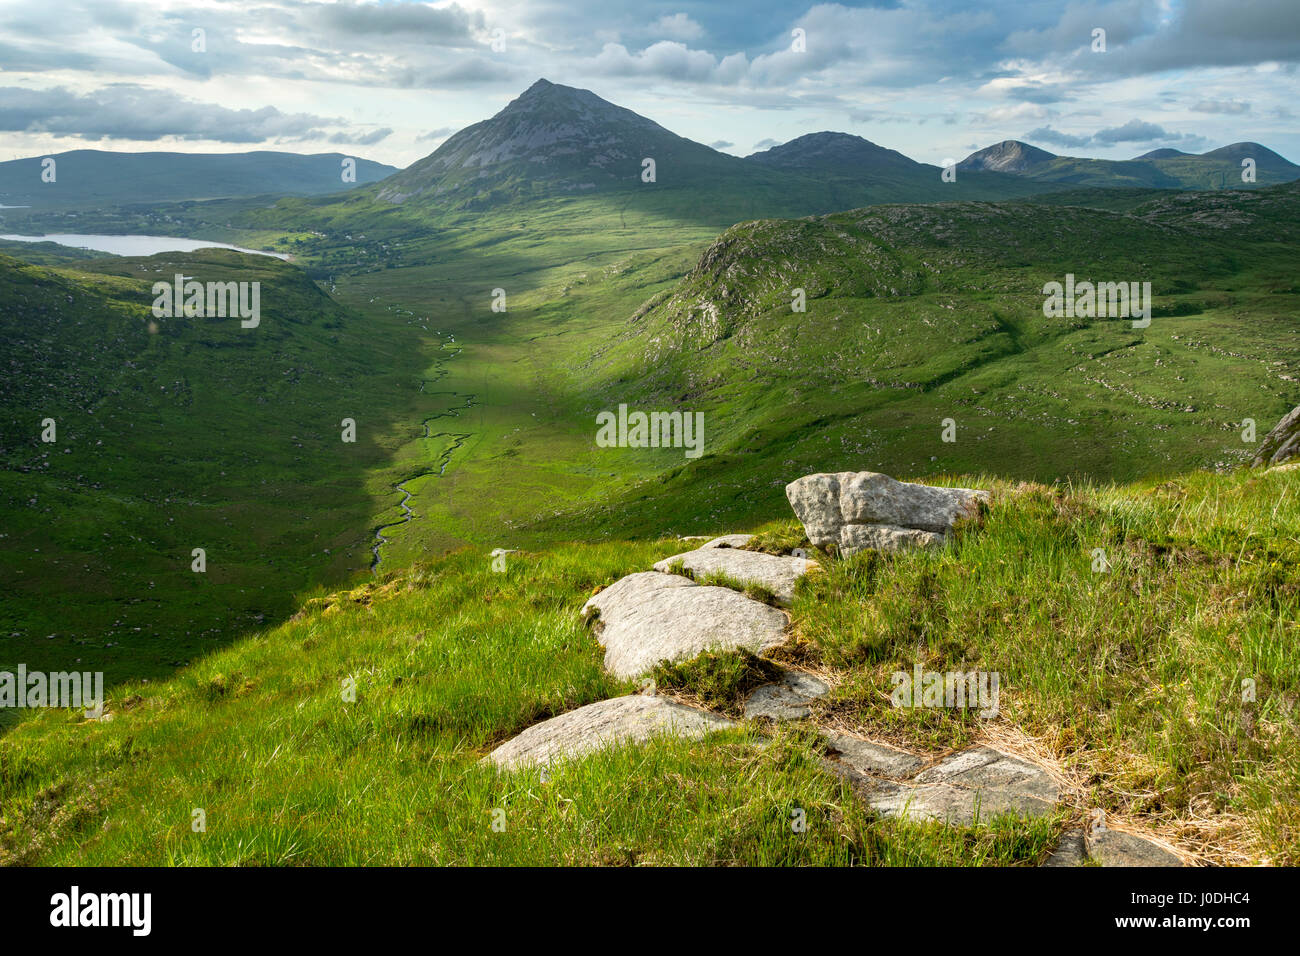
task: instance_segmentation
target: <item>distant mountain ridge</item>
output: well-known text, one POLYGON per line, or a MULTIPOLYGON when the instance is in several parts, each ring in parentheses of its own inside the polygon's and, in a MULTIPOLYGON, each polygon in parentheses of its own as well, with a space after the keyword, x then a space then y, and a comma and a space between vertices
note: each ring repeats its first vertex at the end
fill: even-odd
POLYGON ((849 133, 826 131, 805 135, 782 145, 740 158, 683 137, 645 117, 607 101, 592 92, 539 79, 498 113, 453 135, 430 155, 379 184, 373 195, 388 204, 480 209, 533 198, 638 190, 652 182, 663 190, 699 189, 702 202, 736 208, 738 217, 804 214, 884 201, 925 202, 941 199, 1006 198, 1039 192, 1056 187, 1008 178, 971 179, 956 187, 941 180, 941 170, 849 133))
POLYGON ((825 131, 801 136, 789 142, 747 155, 746 161, 782 168, 808 170, 832 168, 860 168, 868 167, 900 169, 914 171, 923 165, 897 151, 880 146, 856 135, 838 132, 825 131))
MULTIPOLYGON (((487 208, 522 199, 637 189, 646 182, 647 160, 653 160, 654 183, 669 187, 726 188, 741 176, 757 194, 767 189, 793 196, 810 189, 843 197, 841 208, 881 201, 929 202, 950 199, 994 199, 1028 195, 1069 186, 1216 188, 1240 184, 1239 160, 1249 153, 1257 158, 1259 186, 1300 178, 1300 168, 1258 144, 1236 144, 1198 156, 1160 149, 1130 162, 1062 157, 1020 141, 1007 140, 975 152, 957 165, 964 174, 954 183, 942 181, 939 168, 847 132, 825 131, 807 134, 742 159, 682 137, 646 117, 609 102, 591 91, 538 80, 494 116, 459 131, 427 157, 380 183, 374 195, 385 203, 487 208)), ((774 214, 757 208, 755 215, 774 214)))
POLYGON ((1043 181, 1083 186, 1191 189, 1226 188, 1254 185, 1273 185, 1300 179, 1300 167, 1258 143, 1240 142, 1196 155, 1172 148, 1155 149, 1130 160, 1112 160, 1059 156, 1020 141, 1008 140, 972 153, 958 164, 958 170, 1002 172, 1043 181), (1255 179, 1252 184, 1242 181, 1242 162, 1247 159, 1255 160, 1255 179))
POLYGON ((342 191, 381 180, 397 171, 397 167, 353 157, 356 163, 356 184, 342 181, 344 153, 303 154, 273 151, 234 153, 119 152, 98 150, 78 150, 0 162, 0 205, 38 208, 83 205, 158 202, 267 195, 315 195, 342 191), (54 159, 54 182, 47 182, 42 179, 45 158, 54 159))

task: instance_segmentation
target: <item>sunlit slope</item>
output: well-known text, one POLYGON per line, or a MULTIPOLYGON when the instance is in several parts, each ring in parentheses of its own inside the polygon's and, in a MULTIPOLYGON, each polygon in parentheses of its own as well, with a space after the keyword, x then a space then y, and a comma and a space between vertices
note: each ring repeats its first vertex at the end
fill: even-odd
MULTIPOLYGON (((496 744, 549 717, 637 688, 603 672, 601 647, 577 616, 591 592, 683 548, 677 539, 563 545, 510 557, 505 571, 494 571, 486 550, 465 551, 387 575, 373 585, 312 600, 294 619, 197 661, 172 679, 117 688, 108 703, 109 722, 88 722, 62 711, 36 714, 0 740, 0 863, 249 865, 504 864, 1037 865, 1069 822, 1101 807, 1111 824, 1154 833, 1213 863, 1300 862, 1295 823, 1300 748, 1291 711, 1300 683, 1295 654, 1299 507, 1293 474, 1255 470, 1127 486, 1019 487, 974 474, 952 479, 996 492, 988 518, 941 551, 836 560, 800 588, 791 611, 794 638, 783 658, 824 677, 835 689, 813 708, 811 722, 934 754, 990 739, 1052 764, 1065 784, 1061 812, 1032 824, 998 821, 967 829, 880 821, 823 768, 811 728, 786 728, 768 745, 754 725, 701 741, 670 741, 599 755, 577 764, 500 776, 479 759, 496 744), (918 665, 930 670, 995 670, 1002 676, 998 717, 987 721, 963 709, 889 707, 891 674, 918 665), (795 834, 788 823, 793 809, 804 809, 809 827, 795 834), (1108 554, 1109 571, 1093 572, 1095 548, 1108 554)), ((659 690, 731 714, 755 678, 743 660, 723 656, 659 681, 659 690)), ((767 530, 766 541, 796 547, 803 532, 789 520, 767 530)))
MULTIPOLYGON (((1129 214, 1035 204, 966 204, 875 208, 808 220, 746 223, 729 230, 710 246, 687 277, 631 314, 611 342, 580 363, 571 380, 592 413, 603 407, 703 411, 709 437, 705 458, 672 464, 655 452, 661 479, 630 493, 612 512, 586 511, 581 521, 639 529, 773 515, 783 507, 782 484, 807 471, 870 468, 899 474, 984 470, 1047 481, 1076 475, 1124 479, 1249 460, 1254 446, 1241 435, 1247 418, 1264 431, 1300 400, 1300 291, 1293 274, 1298 187, 1287 186, 1251 193, 1187 194, 1155 201, 1129 214), (1129 319, 1044 317, 1042 287, 1071 273, 1080 280, 1151 283, 1154 304, 1150 326, 1137 329, 1129 319), (796 288, 805 290, 806 312, 791 309, 796 288)), ((619 448, 602 460, 648 463, 651 453, 619 448)))

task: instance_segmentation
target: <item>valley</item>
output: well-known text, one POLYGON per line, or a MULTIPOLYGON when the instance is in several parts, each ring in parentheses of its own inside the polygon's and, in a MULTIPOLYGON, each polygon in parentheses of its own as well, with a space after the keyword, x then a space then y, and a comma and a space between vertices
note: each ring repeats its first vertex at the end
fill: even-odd
MULTIPOLYGON (((424 160, 346 190, 243 191, 175 181, 146 204, 122 194, 0 213, 3 232, 192 236, 242 247, 114 256, 46 243, 0 245, 0 581, 0 668, 102 670, 110 699, 107 719, 0 712, 0 864, 298 865, 543 863, 1041 865, 1090 807, 1161 836, 1192 861, 1295 863, 1295 757, 1297 502, 1287 472, 1249 467, 1266 432, 1300 401, 1300 182, 1279 156, 1250 188, 1218 188, 1241 150, 1083 162, 1008 141, 970 156, 951 184, 933 167, 846 133, 813 133, 742 159, 693 142, 590 93, 540 80, 495 116, 455 134, 424 160), (483 765, 485 756, 547 720, 645 688, 604 666, 586 600, 682 552, 684 538, 738 533, 759 553, 814 562, 786 601, 723 576, 691 582, 743 593, 789 637, 769 659, 712 651, 650 672, 666 698, 740 720, 745 698, 779 662, 824 682, 813 725, 736 725, 707 740, 669 739, 511 778, 483 765), (825 771, 822 729, 859 735, 938 760, 992 740, 1063 781, 1043 816, 956 828, 879 816, 825 771), (989 505, 931 551, 842 554, 792 518, 787 486, 801 476, 869 470, 934 487, 987 489, 989 505), (881 691, 894 671, 975 667, 999 667, 1008 696, 1003 718, 883 708, 881 691), (151 286, 176 276, 258 289, 260 320, 158 313, 151 286), (598 440, 601 418, 625 409, 703 417, 703 453, 598 440), (1150 321, 1044 308, 1051 284, 1138 282, 1150 321), (783 830, 790 809, 812 810, 815 836, 796 843, 783 830), (1264 691, 1257 710, 1235 704, 1244 677, 1264 691), (196 804, 222 822, 207 835, 188 828, 196 804), (496 839, 483 817, 508 807, 510 836, 496 839), (673 782, 633 799, 629 779, 673 782), (643 156, 656 157, 657 181, 639 179, 643 156)), ((276 166, 272 184, 324 165, 276 166)))

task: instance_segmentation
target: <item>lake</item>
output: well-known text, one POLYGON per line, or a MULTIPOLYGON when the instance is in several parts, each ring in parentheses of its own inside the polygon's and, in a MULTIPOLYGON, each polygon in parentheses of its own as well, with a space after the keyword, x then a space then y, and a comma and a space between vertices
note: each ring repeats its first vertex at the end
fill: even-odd
POLYGON ((160 236, 132 235, 55 234, 30 236, 8 234, 0 236, 4 240, 31 242, 52 242, 67 246, 106 252, 122 256, 145 256, 165 252, 190 252, 202 248, 222 248, 253 254, 270 256, 288 261, 289 255, 249 249, 215 241, 160 236))

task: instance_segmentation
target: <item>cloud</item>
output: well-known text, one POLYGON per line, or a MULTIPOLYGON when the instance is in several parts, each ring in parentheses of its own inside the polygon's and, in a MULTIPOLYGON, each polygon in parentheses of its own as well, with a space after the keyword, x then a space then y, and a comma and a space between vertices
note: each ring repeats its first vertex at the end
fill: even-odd
POLYGON ((700 40, 705 34, 704 28, 685 13, 678 13, 668 16, 662 16, 651 25, 651 30, 672 40, 687 41, 700 40))
POLYGON ((608 42, 598 55, 590 61, 591 69, 602 75, 651 77, 701 83, 729 84, 739 81, 749 69, 749 61, 743 53, 734 54, 720 59, 703 50, 692 50, 682 43, 674 41, 660 41, 637 53, 631 53, 624 45, 608 42))
POLYGON ((1190 108, 1194 111, 1215 114, 1242 114, 1250 112, 1252 106, 1248 102, 1233 100, 1220 100, 1202 99, 1190 108))
POLYGON ((359 145, 366 146, 375 144, 389 137, 394 131, 390 128, 384 127, 365 133, 336 133, 330 136, 329 142, 339 144, 359 145))
POLYGON ((1176 143, 1193 148, 1198 147, 1206 141, 1201 136, 1170 131, 1157 124, 1137 119, 1133 119, 1120 126, 1104 128, 1089 135, 1075 135, 1056 130, 1048 126, 1037 128, 1023 135, 1024 140, 1069 148, 1094 147, 1110 147, 1128 143, 1176 143))
POLYGON ((1060 147, 1075 148, 1086 146, 1092 141, 1092 136, 1078 136, 1055 130, 1049 126, 1039 128, 1023 135, 1024 140, 1032 142, 1044 143, 1060 147))
POLYGON ((734 147, 735 143, 725 140, 717 140, 709 144, 712 149, 720 150, 734 147))
POLYGON ((781 144, 777 139, 766 138, 754 144, 753 151, 759 151, 771 148, 781 144))
POLYGON ((331 30, 353 37, 372 35, 388 38, 396 35, 417 38, 423 44, 459 45, 472 39, 472 31, 485 29, 485 19, 480 11, 468 11, 456 4, 445 7, 434 7, 421 4, 387 4, 361 3, 356 0, 343 0, 335 3, 307 3, 301 5, 302 22, 318 23, 331 30))
POLYGON ((1092 138, 1094 142, 1102 144, 1166 142, 1177 141, 1184 139, 1182 134, 1173 133, 1156 124, 1136 119, 1132 119, 1121 126, 1102 129, 1095 133, 1092 138))
POLYGON ((299 139, 323 135, 322 127, 339 125, 340 121, 303 113, 286 114, 271 106, 258 109, 230 109, 219 105, 188 100, 170 92, 129 84, 119 84, 81 95, 61 88, 40 91, 13 87, 0 88, 0 131, 43 133, 84 139, 122 139, 152 141, 167 137, 235 143, 256 143, 271 139, 299 139))

